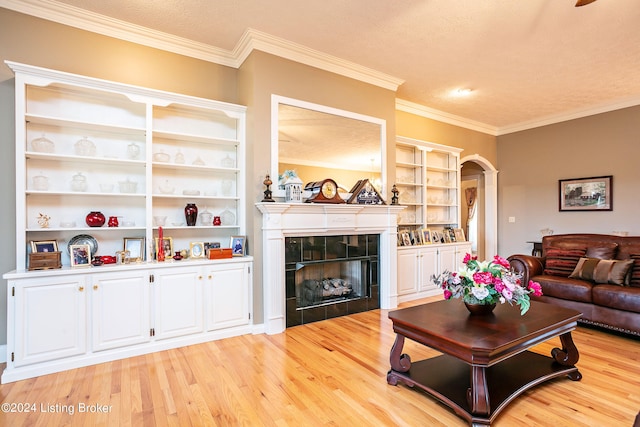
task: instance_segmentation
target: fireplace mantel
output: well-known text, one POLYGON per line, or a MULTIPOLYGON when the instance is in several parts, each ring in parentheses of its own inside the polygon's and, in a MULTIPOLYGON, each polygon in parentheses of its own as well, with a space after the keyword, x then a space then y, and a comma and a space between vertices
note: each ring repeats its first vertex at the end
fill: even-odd
POLYGON ((264 313, 265 333, 272 334, 283 332, 286 327, 284 238, 292 236, 310 236, 352 234, 380 234, 380 304, 383 309, 391 309, 397 307, 397 215, 405 206, 390 205, 319 204, 305 203, 263 203, 255 204, 263 215, 263 262, 264 313))

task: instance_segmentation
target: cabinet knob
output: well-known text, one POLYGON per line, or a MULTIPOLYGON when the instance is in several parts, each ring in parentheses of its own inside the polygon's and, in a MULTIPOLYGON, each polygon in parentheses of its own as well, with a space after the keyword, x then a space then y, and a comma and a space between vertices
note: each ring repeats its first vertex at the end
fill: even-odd
POLYGON ((212 275, 208 275, 208 279, 211 280, 212 279, 212 275))
POLYGON ((94 290, 98 290, 98 286, 96 283, 93 287, 94 290))
POLYGON ((79 289, 80 292, 83 292, 84 290, 84 286, 80 286, 79 289))
POLYGON ((199 278, 197 279, 202 280, 203 276, 201 275, 197 277, 199 278))

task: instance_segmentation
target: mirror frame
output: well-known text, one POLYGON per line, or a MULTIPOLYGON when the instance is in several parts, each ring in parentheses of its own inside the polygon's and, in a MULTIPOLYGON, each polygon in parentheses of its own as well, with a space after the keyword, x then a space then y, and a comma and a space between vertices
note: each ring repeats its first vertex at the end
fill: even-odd
POLYGON ((272 94, 271 99, 271 166, 270 173, 272 181, 275 183, 274 195, 277 195, 277 186, 279 170, 279 104, 285 104, 291 106, 307 109, 351 119, 359 120, 380 126, 381 182, 381 190, 380 194, 384 197, 386 196, 387 180, 387 151, 386 120, 349 111, 287 97, 272 94))

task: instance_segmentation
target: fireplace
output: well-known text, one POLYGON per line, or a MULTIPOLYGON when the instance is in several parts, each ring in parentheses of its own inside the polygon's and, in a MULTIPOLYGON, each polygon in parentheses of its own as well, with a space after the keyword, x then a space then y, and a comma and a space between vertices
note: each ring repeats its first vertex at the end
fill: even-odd
MULTIPOLYGON (((334 312, 341 310, 357 310, 377 304, 381 309, 397 308, 397 215, 406 207, 402 206, 377 205, 292 203, 261 203, 255 204, 263 215, 262 230, 262 277, 264 304, 264 330, 268 335, 283 332, 288 324, 295 324, 290 318, 303 315, 309 320, 316 311, 330 311, 327 317, 335 317, 334 312), (369 284, 362 289, 354 288, 340 300, 298 307, 295 286, 295 270, 300 274, 310 274, 301 270, 313 271, 317 255, 323 252, 316 246, 323 240, 325 245, 332 246, 333 242, 341 242, 348 255, 340 259, 339 252, 330 249, 324 268, 326 272, 316 273, 312 280, 320 281, 337 275, 332 269, 340 269, 340 275, 354 274, 356 270, 368 277, 369 284), (287 238, 295 238, 301 246, 299 253, 300 261, 286 262, 287 238), (363 240, 367 249, 366 253, 349 251, 349 248, 361 247, 363 240), (374 238, 369 236, 377 236, 377 250, 371 249, 374 238), (310 239, 308 246, 303 245, 304 239, 310 239), (292 306, 289 300, 295 300, 296 305, 292 306)), ((345 280, 353 280, 348 276, 345 280)))
POLYGON ((340 316, 379 308, 379 234, 363 235, 285 237, 285 264, 287 327, 303 324, 340 316))

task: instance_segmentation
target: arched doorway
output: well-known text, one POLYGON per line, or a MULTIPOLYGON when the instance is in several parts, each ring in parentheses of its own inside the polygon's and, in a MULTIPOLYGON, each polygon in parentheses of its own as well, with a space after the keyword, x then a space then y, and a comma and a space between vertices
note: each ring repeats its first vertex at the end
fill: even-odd
MULTIPOLYGON (((465 186, 472 186, 474 181, 477 183, 478 207, 481 211, 476 216, 477 231, 475 235, 476 240, 475 245, 478 256, 482 259, 491 258, 497 253, 497 177, 498 171, 488 160, 476 154, 461 158, 462 172, 461 170, 462 201, 465 202, 465 186)), ((471 232, 469 238, 474 238, 473 231, 471 232)), ((463 221, 463 228, 467 225, 463 221)), ((467 203, 461 203, 463 207, 467 203)))

